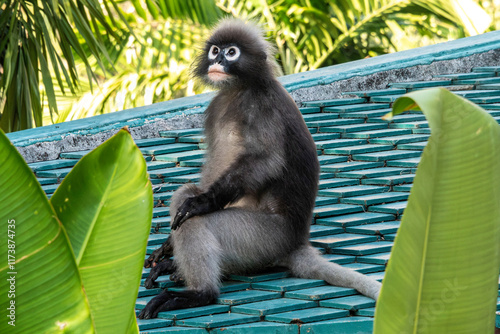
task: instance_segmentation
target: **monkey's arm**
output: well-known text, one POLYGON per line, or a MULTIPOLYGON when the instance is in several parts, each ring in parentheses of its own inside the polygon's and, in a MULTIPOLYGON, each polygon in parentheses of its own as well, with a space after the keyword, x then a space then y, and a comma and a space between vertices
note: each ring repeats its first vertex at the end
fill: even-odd
POLYGON ((277 176, 281 174, 284 163, 280 155, 275 152, 267 152, 262 149, 254 153, 248 153, 241 155, 219 179, 212 184, 206 192, 194 197, 189 198, 180 206, 171 226, 173 230, 177 229, 188 219, 194 216, 202 215, 222 209, 228 204, 237 200, 247 193, 251 192, 256 193, 268 182, 277 176))

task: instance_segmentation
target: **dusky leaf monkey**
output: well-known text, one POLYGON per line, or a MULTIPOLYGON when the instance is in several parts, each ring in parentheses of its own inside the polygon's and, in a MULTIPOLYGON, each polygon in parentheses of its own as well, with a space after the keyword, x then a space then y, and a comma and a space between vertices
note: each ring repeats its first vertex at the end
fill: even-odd
POLYGON ((318 184, 319 166, 314 142, 294 101, 276 78, 276 64, 272 47, 264 38, 262 32, 256 25, 233 19, 225 19, 217 26, 194 65, 194 75, 219 90, 206 110, 205 131, 208 148, 200 185, 188 184, 178 189, 172 197, 170 209, 172 233, 168 240, 146 260, 145 267, 153 266, 145 285, 149 289, 160 274, 175 272, 184 279, 188 289, 182 292, 164 291, 150 301, 140 314, 139 318, 154 318, 160 311, 206 305, 215 301, 220 291, 219 286, 222 276, 231 273, 246 273, 274 265, 286 266, 296 277, 322 279, 333 285, 355 288, 363 294, 376 299, 381 285, 376 280, 326 260, 309 244, 309 232, 318 184), (173 252, 174 260, 169 259, 173 252))

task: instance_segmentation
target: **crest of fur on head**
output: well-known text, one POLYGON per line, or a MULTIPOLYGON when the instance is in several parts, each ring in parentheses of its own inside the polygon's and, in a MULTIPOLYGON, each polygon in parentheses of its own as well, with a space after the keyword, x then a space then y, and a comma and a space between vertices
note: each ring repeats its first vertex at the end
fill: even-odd
POLYGON ((271 79, 281 74, 280 68, 276 61, 275 56, 276 50, 274 46, 265 39, 263 29, 253 22, 234 18, 228 18, 219 22, 212 31, 211 35, 204 44, 203 49, 199 52, 193 65, 192 71, 193 75, 202 80, 206 84, 218 88, 222 88, 240 83, 247 84, 258 84, 259 81, 271 79), (225 68, 229 75, 229 79, 219 82, 215 82, 209 79, 208 75, 208 69, 211 63, 208 57, 212 45, 222 46, 235 45, 241 50, 241 55, 237 62, 225 68))

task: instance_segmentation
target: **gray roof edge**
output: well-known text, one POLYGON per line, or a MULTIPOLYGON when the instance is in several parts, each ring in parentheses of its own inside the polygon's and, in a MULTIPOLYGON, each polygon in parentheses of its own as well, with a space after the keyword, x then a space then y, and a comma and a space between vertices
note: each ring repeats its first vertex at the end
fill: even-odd
MULTIPOLYGON (((500 30, 489 33, 424 47, 336 65, 307 72, 284 76, 279 79, 289 91, 321 85, 326 85, 336 81, 348 79, 357 76, 362 76, 390 70, 430 64, 437 61, 456 59, 486 52, 500 48, 500 30)), ((26 146, 40 142, 57 141, 65 135, 71 134, 80 135, 90 135, 101 132, 121 128, 125 126, 140 126, 155 119, 167 119, 186 114, 201 113, 205 107, 210 101, 215 93, 207 93, 153 104, 112 113, 36 128, 6 134, 15 146, 26 146)))

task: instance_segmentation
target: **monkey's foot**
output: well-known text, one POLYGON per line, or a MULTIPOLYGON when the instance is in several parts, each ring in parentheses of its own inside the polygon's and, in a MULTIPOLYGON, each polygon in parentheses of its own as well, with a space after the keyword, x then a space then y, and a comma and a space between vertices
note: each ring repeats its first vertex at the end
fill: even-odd
POLYGON ((154 263, 159 263, 161 260, 170 258, 173 254, 173 248, 171 239, 171 235, 167 239, 160 247, 153 251, 151 255, 145 260, 144 265, 145 268, 154 267, 154 263))
POLYGON ((140 319, 147 319, 156 318, 159 312, 177 309, 205 306, 214 302, 217 296, 214 292, 206 292, 191 290, 178 292, 165 290, 157 296, 150 300, 144 309, 140 313, 138 317, 140 319))
POLYGON ((150 272, 144 283, 144 285, 146 289, 150 289, 154 287, 155 286, 155 282, 156 280, 160 275, 173 273, 176 269, 176 267, 174 261, 170 259, 165 259, 163 260, 152 267, 150 272))

